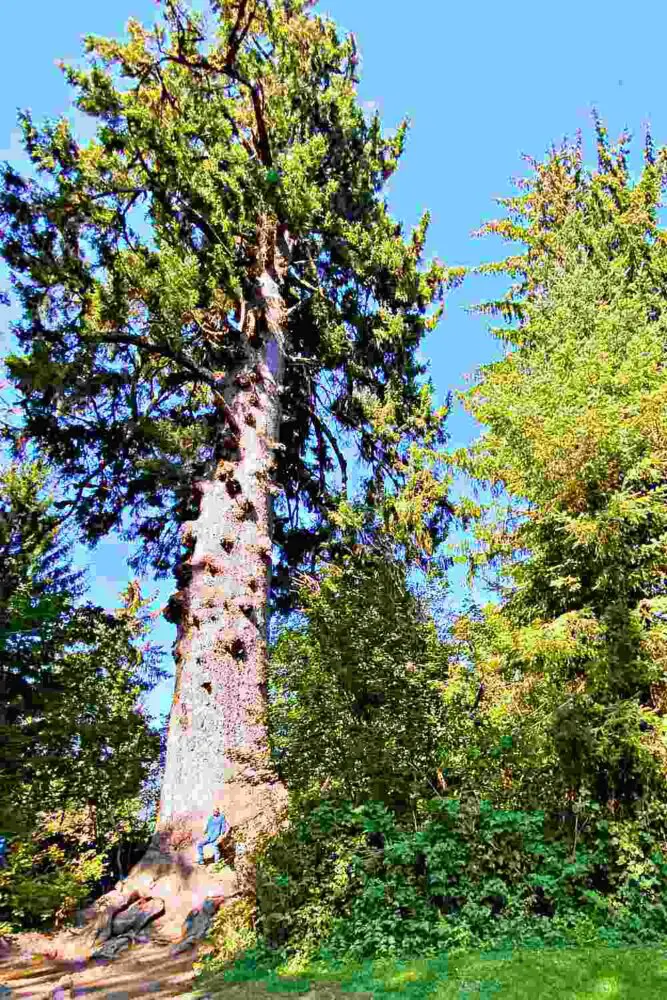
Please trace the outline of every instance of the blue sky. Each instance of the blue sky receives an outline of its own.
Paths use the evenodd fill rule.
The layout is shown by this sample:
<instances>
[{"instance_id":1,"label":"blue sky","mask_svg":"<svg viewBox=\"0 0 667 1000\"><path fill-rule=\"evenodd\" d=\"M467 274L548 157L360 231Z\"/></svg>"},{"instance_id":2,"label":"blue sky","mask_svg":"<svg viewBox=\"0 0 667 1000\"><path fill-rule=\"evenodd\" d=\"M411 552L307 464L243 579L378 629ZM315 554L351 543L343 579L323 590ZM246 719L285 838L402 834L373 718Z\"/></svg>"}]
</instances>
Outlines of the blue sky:
<instances>
[{"instance_id":1,"label":"blue sky","mask_svg":"<svg viewBox=\"0 0 667 1000\"><path fill-rule=\"evenodd\" d=\"M402 167L392 180L389 200L395 215L409 225L428 207L433 219L428 249L450 264L472 264L495 257L498 247L491 242L471 239L470 233L495 214L494 198L510 192L510 177L523 174L522 152L540 157L552 142L583 128L590 154L590 109L596 105L614 135L629 126L640 146L644 123L650 121L656 146L667 142L667 125L661 45L667 31L667 5L659 0L646 0L633 11L601 0L502 3L492 0L455 4L444 0L323 0L319 7L356 36L362 57L361 101L379 109L386 127L393 127L407 114L413 124ZM69 111L69 97L55 60L79 58L81 37L88 33L120 35L129 16L152 22L157 11L153 0L107 0L93 4L84 0L10 0L3 8L3 57L0 63L0 157L21 164L15 126L17 107L29 107L37 119ZM440 402L448 391L464 387L464 375L497 356L498 346L487 333L484 321L466 313L465 307L489 293L489 284L474 278L450 298L445 318L424 344ZM125 544L110 539L80 558L88 564L92 599L111 606L130 574L127 569ZM449 421L452 444L465 444L476 433L473 424L458 407ZM168 681L152 694L149 706L154 713L168 711L171 685ZM170 646L174 629L164 621L157 626L155 638ZM159 586L159 598L165 600L172 586L167 580Z\"/></svg>"}]
</instances>

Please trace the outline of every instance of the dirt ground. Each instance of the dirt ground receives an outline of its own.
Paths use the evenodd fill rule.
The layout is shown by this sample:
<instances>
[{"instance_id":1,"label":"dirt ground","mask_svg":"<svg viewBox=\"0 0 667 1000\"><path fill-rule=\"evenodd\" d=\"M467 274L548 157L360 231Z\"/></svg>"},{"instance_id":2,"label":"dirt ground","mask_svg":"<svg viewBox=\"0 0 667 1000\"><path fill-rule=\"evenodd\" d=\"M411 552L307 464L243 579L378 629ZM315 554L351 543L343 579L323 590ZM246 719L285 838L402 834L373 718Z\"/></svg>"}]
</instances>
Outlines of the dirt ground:
<instances>
[{"instance_id":1,"label":"dirt ground","mask_svg":"<svg viewBox=\"0 0 667 1000\"><path fill-rule=\"evenodd\" d=\"M173 856L147 856L133 871L127 881L100 899L84 912L85 922L81 929L68 929L52 934L26 933L16 935L3 944L0 939L0 1000L68 1000L75 997L88 997L98 1000L123 1000L146 995L160 998L185 997L192 991L193 968L198 952L197 946L177 956L171 954L173 946L185 937L184 920L188 913L201 906L206 898L214 898L221 906L235 897L236 879L231 871L217 872L197 866L185 852L175 860ZM137 941L112 960L91 959L97 932L133 889L142 895L163 899L166 913L149 926Z\"/></svg>"},{"instance_id":2,"label":"dirt ground","mask_svg":"<svg viewBox=\"0 0 667 1000\"><path fill-rule=\"evenodd\" d=\"M112 961L88 960L73 960L65 961L52 959L52 940L45 936L35 935L19 935L11 952L0 960L0 999L5 1000L68 1000L75 997L88 997L98 1000L124 1000L147 995L162 999L187 996L193 989L193 964L197 955L197 949L174 957L170 956L171 942L160 943L159 939L133 945Z\"/></svg>"}]
</instances>

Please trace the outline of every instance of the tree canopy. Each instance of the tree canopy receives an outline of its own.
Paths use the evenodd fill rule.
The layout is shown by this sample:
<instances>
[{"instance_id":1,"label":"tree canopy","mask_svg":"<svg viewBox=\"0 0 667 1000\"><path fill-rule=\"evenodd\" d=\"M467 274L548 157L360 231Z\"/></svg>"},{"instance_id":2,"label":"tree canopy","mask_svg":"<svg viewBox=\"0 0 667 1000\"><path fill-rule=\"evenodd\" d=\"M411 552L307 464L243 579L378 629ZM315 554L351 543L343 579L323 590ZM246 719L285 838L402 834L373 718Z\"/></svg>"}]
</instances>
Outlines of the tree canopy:
<instances>
[{"instance_id":1,"label":"tree canopy","mask_svg":"<svg viewBox=\"0 0 667 1000\"><path fill-rule=\"evenodd\" d=\"M625 138L614 148L597 120L597 168L587 169L581 143L566 143L532 164L515 197L502 200L509 215L483 228L513 242L511 257L478 269L512 278L508 298L480 307L509 321L495 332L507 345L503 358L482 368L464 401L483 426L476 443L452 456L473 484L458 506L474 533L462 548L496 600L459 609L442 655L436 758L442 780L416 798L413 814L402 815L387 792L355 799L332 784L294 811L294 823L268 850L262 871L260 917L265 938L290 954L322 946L335 955L438 954L446 947L498 947L499 943L661 940L667 926L663 907L667 826L667 743L664 654L666 508L664 447L665 237L659 215L667 158L647 141L644 169L636 182L631 181ZM381 608L383 624L374 628L373 654L387 653L392 669L369 670L364 655L365 616L349 616L351 594L341 589L328 617L321 612L326 583L311 612L321 638L313 649L305 634L284 638L286 657L277 647L277 671L295 672L295 695L283 710L298 731L351 716L358 692L347 678L347 667L364 692L369 672L383 678L381 699L391 700L391 678L402 675L403 643L384 646L391 612L387 602L367 600L369 622ZM376 705L367 743L357 759L360 779L385 747L397 748ZM314 669L329 697L301 699L299 681ZM405 684L405 702L390 718L398 730L420 702ZM321 733L313 769L331 757L327 732ZM419 750L425 750L431 730L422 724ZM324 681L321 667L331 652L333 669ZM327 769L337 775L349 747ZM385 772L395 790L400 777L387 765ZM423 650L417 663L423 672L430 660Z\"/></svg>"},{"instance_id":2,"label":"tree canopy","mask_svg":"<svg viewBox=\"0 0 667 1000\"><path fill-rule=\"evenodd\" d=\"M369 471L368 494L378 499L406 488L408 502L392 502L404 524L404 540L432 549L447 511L446 490L433 475L432 450L443 444L443 411L435 411L416 347L437 319L445 285L460 276L437 263L421 267L428 215L407 239L380 195L403 150L407 123L385 137L377 115L368 121L356 98L357 47L329 21L308 11L311 3L238 0L212 4L207 18L169 0L153 30L130 20L127 41L87 38L88 69L65 68L77 108L95 122L94 139L79 141L66 118L39 126L22 113L23 141L35 172L32 180L5 166L0 199L2 250L23 309L15 330L21 349L6 362L25 409L24 434L34 441L72 487L78 519L91 541L118 525L143 544L143 558L165 573L182 559L178 526L193 515L193 484L206 476L231 446L237 431L228 400L249 337L248 318L256 306L261 262L270 252L287 315L279 346L285 366L281 392L282 418L275 480L279 497L273 537L286 558L273 580L279 589L290 567L337 531L330 517L347 479L344 438L355 444ZM409 501L431 478L430 533Z\"/></svg>"}]
</instances>

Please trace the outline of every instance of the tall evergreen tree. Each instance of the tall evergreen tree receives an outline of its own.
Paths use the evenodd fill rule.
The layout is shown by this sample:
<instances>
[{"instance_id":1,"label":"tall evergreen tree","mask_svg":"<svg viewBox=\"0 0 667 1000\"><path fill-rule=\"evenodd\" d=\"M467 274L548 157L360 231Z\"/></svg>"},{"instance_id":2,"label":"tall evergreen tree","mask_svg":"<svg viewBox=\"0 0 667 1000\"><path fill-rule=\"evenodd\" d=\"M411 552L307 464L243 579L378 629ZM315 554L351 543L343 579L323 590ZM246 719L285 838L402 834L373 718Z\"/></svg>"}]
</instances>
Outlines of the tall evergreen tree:
<instances>
[{"instance_id":1,"label":"tall evergreen tree","mask_svg":"<svg viewBox=\"0 0 667 1000\"><path fill-rule=\"evenodd\" d=\"M667 794L667 750L662 723L654 718L667 710L666 626L667 594L667 450L665 351L667 344L667 242L659 211L667 177L667 152L646 144L644 169L634 183L629 170L627 137L613 147L601 122L596 120L597 169L586 169L581 142L563 144L534 168L516 196L504 200L509 216L484 228L522 246L507 259L481 269L510 275L514 282L506 299L482 308L511 322L497 332L509 347L503 359L481 369L477 383L467 395L468 406L486 428L469 453L460 455L462 465L490 487L495 498L479 519L477 564L496 567L502 603L478 620L458 623L492 694L514 709L516 731L532 732L523 749L531 763L517 780L534 794L585 795L632 809L636 799Z\"/></svg>"},{"instance_id":2,"label":"tall evergreen tree","mask_svg":"<svg viewBox=\"0 0 667 1000\"><path fill-rule=\"evenodd\" d=\"M65 69L79 108L98 126L92 141L79 142L65 119L37 127L26 113L21 118L25 146L37 175L33 181L5 167L0 205L3 257L11 269L24 314L15 329L22 351L9 359L9 372L22 397L26 435L42 448L75 492L78 519L92 541L118 525L141 544L140 557L163 573L174 568L179 586L169 613L178 626L175 690L160 811L161 830L192 829L218 800L234 825L268 807L268 787L261 784L265 748L266 613L269 596L284 596L288 571L355 520L346 499L345 443L355 445L368 473L364 500L381 505L396 536L414 556L437 543L447 511L446 488L434 458L443 441L443 410L436 411L417 351L424 333L436 323L445 286L459 277L437 263L422 267L427 217L407 239L389 213L381 192L401 156L407 126L386 138L377 117L368 122L356 98L357 53L353 38L341 38L333 24L309 11L311 0L212 0L206 17L166 0L163 20L151 31L131 20L126 41L88 38L89 69Z\"/></svg>"},{"instance_id":3,"label":"tall evergreen tree","mask_svg":"<svg viewBox=\"0 0 667 1000\"><path fill-rule=\"evenodd\" d=\"M68 603L82 593L82 574L71 570L68 544L62 540L56 513L42 495L46 471L37 463L30 465L10 465L0 472L0 563L2 570L0 581L0 742L6 738L5 727L16 720L24 707L40 697L33 681L33 673L27 665L34 644L30 640L34 630L57 618ZM17 636L26 636L28 640L19 653Z\"/></svg>"},{"instance_id":4,"label":"tall evergreen tree","mask_svg":"<svg viewBox=\"0 0 667 1000\"><path fill-rule=\"evenodd\" d=\"M82 574L71 569L71 548L45 491L45 472L37 463L5 468L0 476L0 554L3 569L0 615L0 818L32 824L36 812L94 804L104 811L138 793L159 753L160 739L140 709L140 699L158 677L157 652L150 644L142 650L137 644L147 629L137 586L129 587L123 606L114 613L75 599L83 594Z\"/></svg>"}]
</instances>

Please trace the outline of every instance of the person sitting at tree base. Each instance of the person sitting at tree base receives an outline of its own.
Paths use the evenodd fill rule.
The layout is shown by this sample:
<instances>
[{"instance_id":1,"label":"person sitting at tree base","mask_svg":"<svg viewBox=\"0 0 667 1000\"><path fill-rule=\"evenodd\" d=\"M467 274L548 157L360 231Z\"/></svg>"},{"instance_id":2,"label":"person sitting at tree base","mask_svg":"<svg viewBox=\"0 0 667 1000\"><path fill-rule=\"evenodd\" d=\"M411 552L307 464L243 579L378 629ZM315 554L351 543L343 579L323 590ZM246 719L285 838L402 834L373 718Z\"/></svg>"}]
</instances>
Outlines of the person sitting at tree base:
<instances>
[{"instance_id":1,"label":"person sitting at tree base","mask_svg":"<svg viewBox=\"0 0 667 1000\"><path fill-rule=\"evenodd\" d=\"M226 832L227 826L224 816L221 815L220 810L216 805L212 814L207 821L204 837L197 842L198 864L203 866L204 862L203 848L207 845L212 844L214 852L214 864L220 860L220 853L218 842L222 835Z\"/></svg>"}]
</instances>

